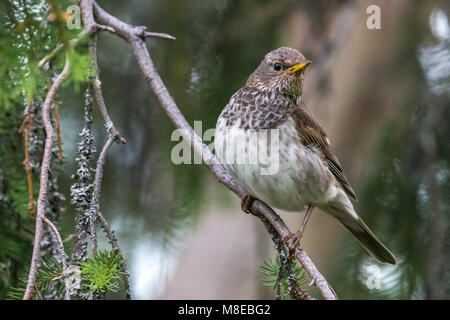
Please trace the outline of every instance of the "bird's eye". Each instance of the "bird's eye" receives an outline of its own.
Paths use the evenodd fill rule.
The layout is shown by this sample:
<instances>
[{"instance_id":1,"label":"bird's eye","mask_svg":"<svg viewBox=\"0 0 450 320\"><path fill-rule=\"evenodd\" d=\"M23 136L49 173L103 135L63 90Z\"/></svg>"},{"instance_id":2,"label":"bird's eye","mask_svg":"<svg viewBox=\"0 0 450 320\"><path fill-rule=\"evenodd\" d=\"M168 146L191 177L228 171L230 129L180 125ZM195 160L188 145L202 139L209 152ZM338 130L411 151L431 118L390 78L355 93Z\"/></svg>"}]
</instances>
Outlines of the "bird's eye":
<instances>
[{"instance_id":1,"label":"bird's eye","mask_svg":"<svg viewBox=\"0 0 450 320\"><path fill-rule=\"evenodd\" d=\"M275 71L276 70L277 71L281 70L281 64L279 63L275 63L273 67Z\"/></svg>"}]
</instances>

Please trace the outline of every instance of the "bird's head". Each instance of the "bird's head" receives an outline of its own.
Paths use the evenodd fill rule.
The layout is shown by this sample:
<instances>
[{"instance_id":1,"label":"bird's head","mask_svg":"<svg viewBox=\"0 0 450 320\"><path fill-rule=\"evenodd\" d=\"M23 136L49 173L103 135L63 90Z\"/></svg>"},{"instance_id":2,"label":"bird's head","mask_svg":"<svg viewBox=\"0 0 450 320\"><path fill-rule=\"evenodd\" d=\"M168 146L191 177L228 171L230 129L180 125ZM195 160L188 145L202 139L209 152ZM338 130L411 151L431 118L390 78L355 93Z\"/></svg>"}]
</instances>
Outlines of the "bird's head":
<instances>
[{"instance_id":1,"label":"bird's head","mask_svg":"<svg viewBox=\"0 0 450 320\"><path fill-rule=\"evenodd\" d=\"M286 47L282 47L268 53L254 72L247 81L247 86L254 87L264 91L274 91L278 93L295 97L301 96L302 92L303 77L304 71L311 62L304 57L300 52L292 48Z\"/></svg>"}]
</instances>

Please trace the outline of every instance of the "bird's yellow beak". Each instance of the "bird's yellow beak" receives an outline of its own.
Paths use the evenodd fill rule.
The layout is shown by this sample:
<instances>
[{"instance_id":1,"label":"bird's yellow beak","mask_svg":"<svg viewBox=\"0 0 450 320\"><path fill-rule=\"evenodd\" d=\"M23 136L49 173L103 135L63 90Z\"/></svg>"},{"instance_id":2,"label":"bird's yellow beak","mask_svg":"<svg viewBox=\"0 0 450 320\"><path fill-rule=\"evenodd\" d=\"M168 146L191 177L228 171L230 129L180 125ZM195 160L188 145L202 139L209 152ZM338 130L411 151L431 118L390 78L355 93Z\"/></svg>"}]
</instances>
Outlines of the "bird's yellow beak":
<instances>
[{"instance_id":1,"label":"bird's yellow beak","mask_svg":"<svg viewBox=\"0 0 450 320\"><path fill-rule=\"evenodd\" d=\"M304 70L311 62L312 61L306 60L305 62L298 64L295 65L287 69L286 71L288 74L292 74L297 72L300 71Z\"/></svg>"}]
</instances>

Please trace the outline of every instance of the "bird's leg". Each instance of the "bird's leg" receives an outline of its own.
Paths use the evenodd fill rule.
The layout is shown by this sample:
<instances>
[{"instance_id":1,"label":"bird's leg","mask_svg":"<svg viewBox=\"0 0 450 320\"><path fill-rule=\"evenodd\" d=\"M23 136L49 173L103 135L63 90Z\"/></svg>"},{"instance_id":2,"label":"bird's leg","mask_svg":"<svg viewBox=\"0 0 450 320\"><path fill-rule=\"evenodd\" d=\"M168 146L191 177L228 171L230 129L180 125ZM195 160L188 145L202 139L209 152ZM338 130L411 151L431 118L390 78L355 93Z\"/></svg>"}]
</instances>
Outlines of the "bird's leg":
<instances>
[{"instance_id":1,"label":"bird's leg","mask_svg":"<svg viewBox=\"0 0 450 320\"><path fill-rule=\"evenodd\" d=\"M313 205L308 205L308 207L304 217L301 224L300 228L297 232L289 234L289 235L285 237L282 241L287 245L290 250L290 251L294 252L295 250L296 249L300 247L300 239L302 238L307 222L308 222L311 215L313 209Z\"/></svg>"},{"instance_id":2,"label":"bird's leg","mask_svg":"<svg viewBox=\"0 0 450 320\"><path fill-rule=\"evenodd\" d=\"M249 209L252 203L255 199L254 197L249 194L245 194L242 198L241 205L241 209L246 213L250 213L250 209Z\"/></svg>"},{"instance_id":3,"label":"bird's leg","mask_svg":"<svg viewBox=\"0 0 450 320\"><path fill-rule=\"evenodd\" d=\"M299 231L303 234L305 228L307 223L308 222L312 212L313 208L313 206L309 204L305 215L303 219L301 224L300 229Z\"/></svg>"}]
</instances>

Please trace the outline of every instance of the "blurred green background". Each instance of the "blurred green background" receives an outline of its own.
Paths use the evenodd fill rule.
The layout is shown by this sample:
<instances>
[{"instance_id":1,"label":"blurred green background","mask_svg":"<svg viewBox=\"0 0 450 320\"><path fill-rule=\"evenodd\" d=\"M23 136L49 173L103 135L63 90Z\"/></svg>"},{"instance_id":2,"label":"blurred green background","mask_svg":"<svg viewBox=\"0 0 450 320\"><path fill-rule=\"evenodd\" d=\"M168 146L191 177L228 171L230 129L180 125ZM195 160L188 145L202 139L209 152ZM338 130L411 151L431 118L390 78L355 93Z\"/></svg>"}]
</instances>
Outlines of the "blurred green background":
<instances>
[{"instance_id":1,"label":"blurred green background","mask_svg":"<svg viewBox=\"0 0 450 320\"><path fill-rule=\"evenodd\" d=\"M237 1L215 0L117 1L97 1L106 11L131 24L147 26L151 31L166 32L176 37L176 42L148 38L147 43L156 68L189 123L201 119L203 131L215 127L216 119L232 94L242 86L267 52L281 46L295 47L313 62L307 73L304 90L306 105L327 130L337 155L359 198L356 208L359 214L397 257L398 266L385 266L372 259L335 220L316 209L303 239L303 246L342 299L450 299L450 233L449 228L450 160L450 6L448 1L375 1L381 7L381 30L369 30L366 26L368 1L258 0ZM115 125L128 141L127 145L113 145L108 155L102 187L101 210L116 232L129 267L133 299L166 298L247 299L272 298L276 293L260 283L259 265L276 254L268 235L258 220L239 211L239 200L215 181L205 165L173 165L170 151L179 141L170 141L174 127L148 87L127 44L116 36L103 32L98 36L98 55L105 100ZM28 197L23 166L23 140L17 131L23 119L27 95L42 96L38 80L34 91L27 89L27 74L22 74L19 66L38 61L53 48L50 43L19 36L21 23L43 23L46 1L3 2L0 47L0 194L0 291L16 284L18 275L30 259L33 225L26 208ZM61 194L70 199L71 175L76 171L75 152L83 122L84 91L87 83L70 81L58 95L65 164L54 164ZM73 234L75 212L69 200L60 202L60 223L64 238ZM94 112L94 131L98 151L107 137L100 112ZM298 228L302 215L290 213L281 213L292 230ZM76 50L81 55L88 53L85 45ZM62 1L59 5L64 10L72 1ZM22 14L28 6L30 15ZM18 47L21 42L32 44Z\"/></svg>"}]
</instances>

